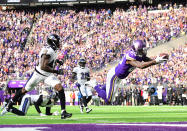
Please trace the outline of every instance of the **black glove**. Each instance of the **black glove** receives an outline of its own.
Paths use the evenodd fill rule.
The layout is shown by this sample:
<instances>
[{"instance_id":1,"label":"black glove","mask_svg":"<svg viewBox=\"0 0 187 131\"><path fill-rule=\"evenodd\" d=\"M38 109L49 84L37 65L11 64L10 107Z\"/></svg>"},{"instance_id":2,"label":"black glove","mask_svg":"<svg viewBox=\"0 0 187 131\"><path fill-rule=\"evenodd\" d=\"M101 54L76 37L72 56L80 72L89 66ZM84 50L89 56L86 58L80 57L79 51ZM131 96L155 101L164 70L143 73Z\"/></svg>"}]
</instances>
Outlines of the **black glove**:
<instances>
[{"instance_id":1,"label":"black glove","mask_svg":"<svg viewBox=\"0 0 187 131\"><path fill-rule=\"evenodd\" d=\"M53 73L55 73L59 75L63 75L64 74L63 69L58 69L60 70L54 70Z\"/></svg>"},{"instance_id":2,"label":"black glove","mask_svg":"<svg viewBox=\"0 0 187 131\"><path fill-rule=\"evenodd\" d=\"M63 59L61 60L58 59L55 61L61 65L65 64L64 63L64 60Z\"/></svg>"},{"instance_id":3,"label":"black glove","mask_svg":"<svg viewBox=\"0 0 187 131\"><path fill-rule=\"evenodd\" d=\"M79 88L81 86L77 81L76 86Z\"/></svg>"},{"instance_id":4,"label":"black glove","mask_svg":"<svg viewBox=\"0 0 187 131\"><path fill-rule=\"evenodd\" d=\"M63 75L64 74L63 69L59 69L57 73L59 75Z\"/></svg>"}]
</instances>

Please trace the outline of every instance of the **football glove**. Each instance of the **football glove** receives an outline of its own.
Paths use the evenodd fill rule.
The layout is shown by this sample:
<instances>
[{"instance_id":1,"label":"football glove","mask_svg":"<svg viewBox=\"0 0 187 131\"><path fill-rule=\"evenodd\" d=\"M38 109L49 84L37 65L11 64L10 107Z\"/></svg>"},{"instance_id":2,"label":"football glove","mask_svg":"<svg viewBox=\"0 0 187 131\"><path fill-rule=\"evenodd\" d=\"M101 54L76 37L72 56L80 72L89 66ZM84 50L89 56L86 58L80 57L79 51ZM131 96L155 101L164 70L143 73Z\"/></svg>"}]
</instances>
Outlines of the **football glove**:
<instances>
[{"instance_id":1,"label":"football glove","mask_svg":"<svg viewBox=\"0 0 187 131\"><path fill-rule=\"evenodd\" d=\"M158 63L161 63L167 61L169 59L165 59L164 56L157 56L155 60L157 64Z\"/></svg>"},{"instance_id":2,"label":"football glove","mask_svg":"<svg viewBox=\"0 0 187 131\"><path fill-rule=\"evenodd\" d=\"M63 75L64 74L63 69L58 69L60 70L54 70L53 74L54 73L55 73L59 75Z\"/></svg>"},{"instance_id":3,"label":"football glove","mask_svg":"<svg viewBox=\"0 0 187 131\"><path fill-rule=\"evenodd\" d=\"M77 81L75 85L79 88L81 86Z\"/></svg>"},{"instance_id":4,"label":"football glove","mask_svg":"<svg viewBox=\"0 0 187 131\"><path fill-rule=\"evenodd\" d=\"M65 64L64 63L64 61L62 60L57 59L56 62L60 64L61 65Z\"/></svg>"}]
</instances>

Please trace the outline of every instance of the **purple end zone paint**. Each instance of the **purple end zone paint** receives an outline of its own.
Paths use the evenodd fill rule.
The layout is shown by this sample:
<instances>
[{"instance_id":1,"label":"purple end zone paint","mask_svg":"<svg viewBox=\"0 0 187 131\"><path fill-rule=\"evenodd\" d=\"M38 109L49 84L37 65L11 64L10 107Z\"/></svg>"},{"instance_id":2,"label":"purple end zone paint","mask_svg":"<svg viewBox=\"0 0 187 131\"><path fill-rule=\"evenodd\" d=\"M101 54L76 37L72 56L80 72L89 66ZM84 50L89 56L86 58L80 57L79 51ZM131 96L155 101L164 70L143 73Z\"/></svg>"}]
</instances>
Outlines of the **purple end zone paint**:
<instances>
[{"instance_id":1,"label":"purple end zone paint","mask_svg":"<svg viewBox=\"0 0 187 131\"><path fill-rule=\"evenodd\" d=\"M104 123L92 124L51 124L33 125L0 125L0 130L8 128L8 129L12 128L13 129L19 128L19 130L26 128L30 128L35 130L50 131L48 130L61 131L186 131L187 129L187 122L165 122L159 123L153 122L155 123L106 123L106 126Z\"/></svg>"}]
</instances>

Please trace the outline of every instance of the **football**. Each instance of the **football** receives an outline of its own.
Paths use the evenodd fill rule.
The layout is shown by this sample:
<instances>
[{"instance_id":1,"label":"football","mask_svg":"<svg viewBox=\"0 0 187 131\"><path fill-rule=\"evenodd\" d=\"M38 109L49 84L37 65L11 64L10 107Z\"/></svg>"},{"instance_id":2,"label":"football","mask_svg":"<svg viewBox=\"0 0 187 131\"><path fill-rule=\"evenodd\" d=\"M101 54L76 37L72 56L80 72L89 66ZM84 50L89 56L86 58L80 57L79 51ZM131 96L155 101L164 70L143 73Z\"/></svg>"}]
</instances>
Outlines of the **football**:
<instances>
[{"instance_id":1,"label":"football","mask_svg":"<svg viewBox=\"0 0 187 131\"><path fill-rule=\"evenodd\" d=\"M169 57L170 56L166 53L161 53L158 55L164 58L164 59L168 59Z\"/></svg>"}]
</instances>

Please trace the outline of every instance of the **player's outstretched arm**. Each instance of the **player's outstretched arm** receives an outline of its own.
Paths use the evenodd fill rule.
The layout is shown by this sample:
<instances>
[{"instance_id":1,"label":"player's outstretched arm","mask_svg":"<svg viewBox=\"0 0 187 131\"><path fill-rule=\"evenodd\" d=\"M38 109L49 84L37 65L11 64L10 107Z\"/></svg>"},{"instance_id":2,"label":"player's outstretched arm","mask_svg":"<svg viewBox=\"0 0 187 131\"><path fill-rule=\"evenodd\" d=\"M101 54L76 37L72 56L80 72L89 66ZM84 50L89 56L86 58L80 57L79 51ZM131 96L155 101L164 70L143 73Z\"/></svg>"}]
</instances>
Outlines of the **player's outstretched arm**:
<instances>
[{"instance_id":1,"label":"player's outstretched arm","mask_svg":"<svg viewBox=\"0 0 187 131\"><path fill-rule=\"evenodd\" d=\"M159 64L168 60L169 59L164 58L164 56L157 56L155 60L153 60L149 58L149 60L147 61L139 62L141 61L132 60L128 60L127 63L135 67L142 69L149 67L153 65Z\"/></svg>"},{"instance_id":2,"label":"player's outstretched arm","mask_svg":"<svg viewBox=\"0 0 187 131\"><path fill-rule=\"evenodd\" d=\"M156 64L156 61L154 60L149 61L145 62L142 62L134 60L131 60L127 61L127 64L129 64L133 66L138 68L143 69Z\"/></svg>"},{"instance_id":3,"label":"player's outstretched arm","mask_svg":"<svg viewBox=\"0 0 187 131\"><path fill-rule=\"evenodd\" d=\"M157 56L156 59L152 59L148 57L144 57L144 61L142 62L134 60L129 60L128 59L127 64L129 64L135 67L143 69L153 65L159 64L163 62L167 61L169 56L166 54L161 54Z\"/></svg>"}]
</instances>

